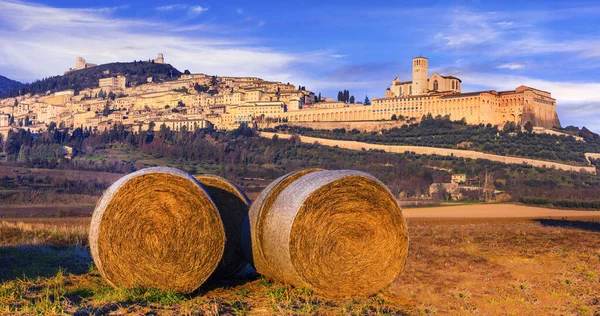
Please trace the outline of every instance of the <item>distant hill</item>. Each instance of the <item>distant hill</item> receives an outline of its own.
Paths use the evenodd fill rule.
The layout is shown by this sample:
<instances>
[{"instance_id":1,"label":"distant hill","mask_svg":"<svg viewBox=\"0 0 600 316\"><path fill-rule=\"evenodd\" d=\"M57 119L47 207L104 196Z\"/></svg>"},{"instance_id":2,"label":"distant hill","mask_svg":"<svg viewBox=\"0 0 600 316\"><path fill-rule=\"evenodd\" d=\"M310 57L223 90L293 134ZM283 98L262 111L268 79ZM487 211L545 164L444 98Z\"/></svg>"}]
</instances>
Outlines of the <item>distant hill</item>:
<instances>
[{"instance_id":1,"label":"distant hill","mask_svg":"<svg viewBox=\"0 0 600 316\"><path fill-rule=\"evenodd\" d=\"M0 95L2 95L7 92L11 90L16 89L22 86L23 84L19 82L5 77L0 75Z\"/></svg>"},{"instance_id":2,"label":"distant hill","mask_svg":"<svg viewBox=\"0 0 600 316\"><path fill-rule=\"evenodd\" d=\"M133 85L146 83L147 77L153 77L153 82L173 80L179 77L182 73L178 70L169 64L161 64L145 62L131 62L129 63L112 63L100 65L90 68L78 70L63 75L55 76L36 81L32 83L13 87L9 90L0 92L0 96L5 97L12 97L28 93L37 94L42 94L48 91L52 92L73 89L78 93L78 91L89 88L94 88L98 87L98 80L102 78L113 77L119 74L127 76L129 83ZM104 74L108 70L110 74ZM0 79L0 87L2 86Z\"/></svg>"}]
</instances>

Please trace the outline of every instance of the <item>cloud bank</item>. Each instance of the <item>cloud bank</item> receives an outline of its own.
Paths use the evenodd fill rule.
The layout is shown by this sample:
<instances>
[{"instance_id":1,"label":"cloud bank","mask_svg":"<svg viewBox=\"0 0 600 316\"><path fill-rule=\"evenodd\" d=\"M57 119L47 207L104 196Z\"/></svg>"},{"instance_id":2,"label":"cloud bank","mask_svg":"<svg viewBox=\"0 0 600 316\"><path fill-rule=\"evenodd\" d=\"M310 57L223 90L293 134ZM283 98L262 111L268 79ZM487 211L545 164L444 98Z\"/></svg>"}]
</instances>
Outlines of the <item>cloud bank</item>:
<instances>
[{"instance_id":1,"label":"cloud bank","mask_svg":"<svg viewBox=\"0 0 600 316\"><path fill-rule=\"evenodd\" d=\"M128 19L115 18L111 14L114 10L58 8L16 1L0 1L0 69L5 76L26 82L45 77L61 74L70 67L74 67L76 57L82 56L89 62L98 64L121 61L129 61L153 58L159 53L163 53L167 62L180 69L211 74L253 76L258 76L279 80L291 80L294 76L294 63L306 63L303 53L289 53L274 50L246 37L238 39L233 35L208 37L185 35L185 28L217 28L209 24L191 25L181 25L150 20ZM196 13L202 13L209 9L202 7L175 4L156 8L157 11L186 10Z\"/></svg>"}]
</instances>

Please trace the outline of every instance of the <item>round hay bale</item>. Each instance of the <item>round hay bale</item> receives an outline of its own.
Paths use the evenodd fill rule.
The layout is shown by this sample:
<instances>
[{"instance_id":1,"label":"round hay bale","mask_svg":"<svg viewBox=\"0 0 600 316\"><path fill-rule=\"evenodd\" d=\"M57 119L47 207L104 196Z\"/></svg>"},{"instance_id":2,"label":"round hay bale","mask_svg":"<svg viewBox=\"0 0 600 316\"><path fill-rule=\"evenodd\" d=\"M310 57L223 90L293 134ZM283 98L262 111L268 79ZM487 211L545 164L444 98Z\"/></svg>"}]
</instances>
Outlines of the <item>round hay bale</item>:
<instances>
[{"instance_id":1,"label":"round hay bale","mask_svg":"<svg viewBox=\"0 0 600 316\"><path fill-rule=\"evenodd\" d=\"M262 229L266 215L271 211L271 206L280 193L291 183L304 175L314 172L322 170L322 169L313 168L311 169L298 170L287 174L277 179L268 185L259 195L251 205L247 219L244 224L243 240L244 252L248 260L254 267L257 271L265 276L272 278L272 274L269 273L268 266L265 262L265 257L262 246L262 234L259 233Z\"/></svg>"},{"instance_id":2,"label":"round hay bale","mask_svg":"<svg viewBox=\"0 0 600 316\"><path fill-rule=\"evenodd\" d=\"M188 293L198 288L215 270L221 259L225 245L225 231L217 208L201 184L185 172L173 168L155 167L141 170L130 174L118 180L103 194L94 211L90 229L90 248L94 261L100 272L111 285L118 287L146 287Z\"/></svg>"},{"instance_id":3,"label":"round hay bale","mask_svg":"<svg viewBox=\"0 0 600 316\"><path fill-rule=\"evenodd\" d=\"M241 233L244 220L248 213L250 201L243 191L234 184L223 178L213 175L206 174L194 176L204 187L215 204L220 214L224 227L226 238L225 248L223 256L217 268L213 274L213 277L220 278L229 276L234 274L240 270L248 264L243 252L241 244Z\"/></svg>"},{"instance_id":4,"label":"round hay bale","mask_svg":"<svg viewBox=\"0 0 600 316\"><path fill-rule=\"evenodd\" d=\"M338 296L371 295L390 285L403 270L408 252L408 232L401 209L385 185L367 173L347 170L332 171L314 171L295 178L274 197L270 205L264 205L255 228L256 241L255 248L260 249L262 262L257 266L257 271L279 281L310 288L325 295Z\"/></svg>"}]
</instances>

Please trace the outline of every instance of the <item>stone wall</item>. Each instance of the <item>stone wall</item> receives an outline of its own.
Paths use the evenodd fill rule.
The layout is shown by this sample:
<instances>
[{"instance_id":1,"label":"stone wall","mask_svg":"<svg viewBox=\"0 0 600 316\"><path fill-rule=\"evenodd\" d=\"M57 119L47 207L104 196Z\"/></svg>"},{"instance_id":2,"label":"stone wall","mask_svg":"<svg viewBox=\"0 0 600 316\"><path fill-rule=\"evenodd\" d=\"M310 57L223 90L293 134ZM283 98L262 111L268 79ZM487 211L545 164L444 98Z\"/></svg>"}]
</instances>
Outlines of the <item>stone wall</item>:
<instances>
[{"instance_id":1,"label":"stone wall","mask_svg":"<svg viewBox=\"0 0 600 316\"><path fill-rule=\"evenodd\" d=\"M303 136L299 136L301 141L305 143L316 143L327 146L336 146L347 149L356 150L381 150L392 153L406 153L411 152L416 154L429 155L451 156L460 158L477 159L483 159L508 164L514 164L529 165L540 168L550 168L567 171L576 172L584 172L596 174L596 168L593 166L578 166L532 159L526 158L511 157L466 150L413 146L387 145L372 144L361 142L336 140ZM273 133L261 132L260 136L267 138L271 138L276 134L280 138L289 139L292 135L280 133Z\"/></svg>"},{"instance_id":2,"label":"stone wall","mask_svg":"<svg viewBox=\"0 0 600 316\"><path fill-rule=\"evenodd\" d=\"M298 122L276 123L263 123L259 124L259 128L273 128L280 125L286 124L290 126L296 126L309 128L323 130L329 130L345 128L348 131L356 129L362 132L366 132L379 131L383 129L390 129L396 127L400 127L407 122L401 121L348 121L346 122Z\"/></svg>"}]
</instances>

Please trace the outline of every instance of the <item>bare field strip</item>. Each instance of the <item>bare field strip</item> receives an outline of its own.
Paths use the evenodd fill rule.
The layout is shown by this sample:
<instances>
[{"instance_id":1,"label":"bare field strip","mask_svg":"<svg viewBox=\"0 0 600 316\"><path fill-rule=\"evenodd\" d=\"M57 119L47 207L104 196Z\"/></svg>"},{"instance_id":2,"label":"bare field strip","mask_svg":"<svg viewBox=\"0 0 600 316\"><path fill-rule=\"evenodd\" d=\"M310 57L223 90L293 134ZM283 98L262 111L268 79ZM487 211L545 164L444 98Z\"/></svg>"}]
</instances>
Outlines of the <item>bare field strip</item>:
<instances>
[{"instance_id":1,"label":"bare field strip","mask_svg":"<svg viewBox=\"0 0 600 316\"><path fill-rule=\"evenodd\" d=\"M600 211L585 211L571 210L553 209L513 204L474 204L470 205L448 206L404 209L403 213L405 217L410 218L449 219L492 219L503 218L507 219L514 218L529 219L542 218L546 219L575 218L598 219L600 222Z\"/></svg>"},{"instance_id":2,"label":"bare field strip","mask_svg":"<svg viewBox=\"0 0 600 316\"><path fill-rule=\"evenodd\" d=\"M77 180L89 182L92 181L97 181L98 183L111 184L120 178L125 174L105 172L95 171L74 170L52 169L28 168L24 167L6 166L0 165L0 175L11 177L13 178L18 176L23 177L33 176L35 178L51 177L55 179L68 180Z\"/></svg>"},{"instance_id":3,"label":"bare field strip","mask_svg":"<svg viewBox=\"0 0 600 316\"><path fill-rule=\"evenodd\" d=\"M91 216L95 206L94 204L84 204L82 205L0 205L0 219L16 217L14 218L26 218L31 217L35 218L48 217L87 217Z\"/></svg>"},{"instance_id":4,"label":"bare field strip","mask_svg":"<svg viewBox=\"0 0 600 316\"><path fill-rule=\"evenodd\" d=\"M422 223L436 221L444 222L448 221L461 222L471 222L475 223L488 222L492 219L496 222L507 223L532 219L571 219L595 221L600 222L600 211L588 211L553 209L515 204L469 204L467 205L437 206L433 207L403 208L403 214L409 222ZM0 220L16 222L62 224L73 222L89 224L90 217L95 205L61 206L52 205L46 206L7 206L0 206ZM76 215L65 218L55 217L61 210L71 211Z\"/></svg>"}]
</instances>

